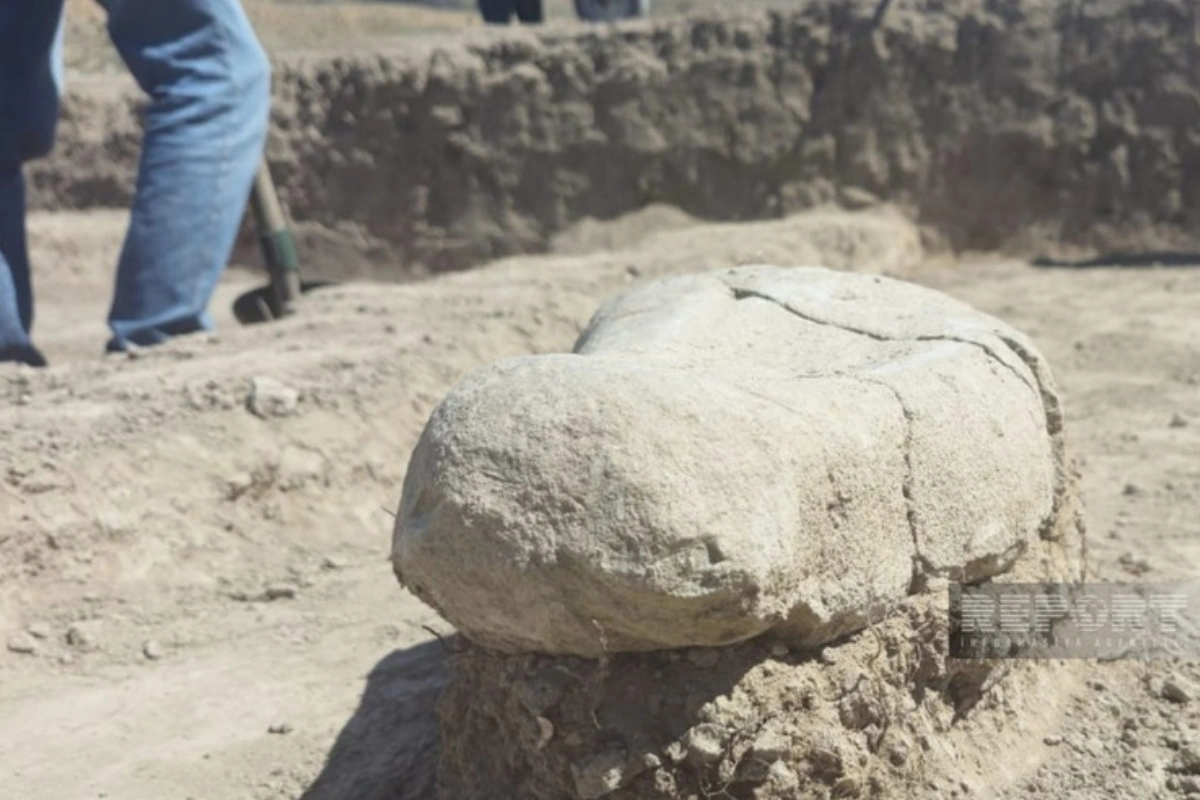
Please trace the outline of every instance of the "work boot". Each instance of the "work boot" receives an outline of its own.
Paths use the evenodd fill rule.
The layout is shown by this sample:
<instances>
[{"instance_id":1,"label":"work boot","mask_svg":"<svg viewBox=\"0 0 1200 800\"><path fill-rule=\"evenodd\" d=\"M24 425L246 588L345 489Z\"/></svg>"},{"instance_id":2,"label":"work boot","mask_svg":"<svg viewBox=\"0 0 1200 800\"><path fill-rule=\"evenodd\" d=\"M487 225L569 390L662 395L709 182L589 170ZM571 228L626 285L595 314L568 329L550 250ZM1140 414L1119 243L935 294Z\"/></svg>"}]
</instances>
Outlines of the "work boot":
<instances>
[{"instance_id":1,"label":"work boot","mask_svg":"<svg viewBox=\"0 0 1200 800\"><path fill-rule=\"evenodd\" d=\"M49 365L42 353L35 347L31 345L13 346L0 348L0 364L11 362L37 368L43 368Z\"/></svg>"}]
</instances>

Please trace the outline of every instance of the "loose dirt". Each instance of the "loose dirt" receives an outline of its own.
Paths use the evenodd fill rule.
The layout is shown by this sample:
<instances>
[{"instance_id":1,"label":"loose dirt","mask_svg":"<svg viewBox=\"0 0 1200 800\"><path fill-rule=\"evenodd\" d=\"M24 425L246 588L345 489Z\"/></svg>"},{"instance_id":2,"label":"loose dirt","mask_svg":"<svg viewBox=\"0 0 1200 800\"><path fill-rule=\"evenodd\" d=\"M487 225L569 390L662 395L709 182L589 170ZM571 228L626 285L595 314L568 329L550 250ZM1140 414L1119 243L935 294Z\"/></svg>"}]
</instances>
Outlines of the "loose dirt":
<instances>
[{"instance_id":1,"label":"loose dirt","mask_svg":"<svg viewBox=\"0 0 1200 800\"><path fill-rule=\"evenodd\" d=\"M0 631L11 646L0 654L0 759L4 797L420 797L430 781L437 736L433 708L455 640L441 643L426 628L449 633L434 616L395 586L387 561L390 527L408 453L432 405L465 371L506 355L567 349L598 301L630 282L674 270L744 263L790 234L786 221L739 238L737 226L719 228L728 248L715 254L704 228L683 228L619 250L624 230L643 238L646 222L590 223L588 235L618 248L595 254L510 259L476 271L404 286L348 285L308 297L302 316L268 327L222 329L131 358L98 356L110 266L124 220L118 212L37 214L32 221L44 343L57 365L44 373L12 368L1 373ZM1200 557L1194 511L1200 491L1196 457L1200 450L1200 326L1192 310L1200 293L1200 272L1186 268L1050 269L982 256L911 267L908 277L957 296L1030 332L1051 360L1066 395L1068 434L1081 457L1091 531L1090 571L1102 580L1195 580ZM965 757L962 780L981 796L1184 796L1195 779L1179 771L1198 729L1200 672L1193 667L1092 664L1045 685L1045 706L1061 710L1040 736L1025 737L1011 760ZM294 408L262 419L246 408L253 378L270 378L299 393ZM221 288L218 311L256 278L234 271ZM1183 687L1184 703L1171 699L1166 683Z\"/></svg>"},{"instance_id":2,"label":"loose dirt","mask_svg":"<svg viewBox=\"0 0 1200 800\"><path fill-rule=\"evenodd\" d=\"M1196 244L1196 184L1194 7L1170 0L1061 5L930 2L932 26L908 10L863 47L848 3L740 22L693 20L601 30L556 30L544 46L522 33L422 42L390 67L373 56L284 66L273 159L316 270L359 280L309 296L299 317L266 327L238 329L228 311L232 298L262 277L231 270L214 306L221 329L131 357L101 357L106 306L125 215L108 209L126 201L138 130L127 86L102 74L115 64L79 65L57 156L30 171L38 212L30 219L41 343L54 363L46 372L0 367L0 799L224 797L251 800L430 797L439 745L434 706L462 645L435 616L396 586L386 554L407 457L434 403L469 370L507 355L567 350L597 304L621 287L667 273L807 255L792 220L736 224L836 201L870 208L892 198L922 222L925 246L1004 247L1031 257L1041 244L1159 249ZM1090 535L1088 569L1096 580L1161 582L1200 579L1200 271L1186 254L1164 254L1139 268L1036 268L1025 258L938 249L923 260L838 235L820 253L836 267L880 268L949 293L1030 333L1050 360L1065 396L1067 434L1081 464ZM1003 709L951 748L929 739L952 782L903 784L911 796L1200 798L1200 668L1122 662L1032 666L1040 715L1017 717ZM550 85L579 92L565 114L536 88L574 64L584 70ZM588 105L603 111L607 134L598 140L575 112ZM497 115L459 120L449 111L466 96ZM397 286L409 277L480 264L480 269ZM1146 63L1165 79L1146 82Z\"/></svg>"}]
</instances>

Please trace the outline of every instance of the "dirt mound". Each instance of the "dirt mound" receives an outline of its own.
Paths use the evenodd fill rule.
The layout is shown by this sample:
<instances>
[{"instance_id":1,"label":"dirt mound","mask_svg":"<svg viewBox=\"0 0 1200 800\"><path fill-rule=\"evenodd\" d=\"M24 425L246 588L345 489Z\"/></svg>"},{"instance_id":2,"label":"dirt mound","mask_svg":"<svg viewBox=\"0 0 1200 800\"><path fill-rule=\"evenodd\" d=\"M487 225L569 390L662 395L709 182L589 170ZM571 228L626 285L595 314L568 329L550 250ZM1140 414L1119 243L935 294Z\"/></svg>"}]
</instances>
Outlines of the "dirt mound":
<instances>
[{"instance_id":1,"label":"dirt mound","mask_svg":"<svg viewBox=\"0 0 1200 800\"><path fill-rule=\"evenodd\" d=\"M1069 676L1070 669L947 660L944 610L940 596L906 600L860 636L816 653L791 653L786 647L761 640L735 647L616 656L598 661L527 656L498 656L472 648L454 658L453 676L439 703L444 733L438 784L443 797L465 800L499 797L636 799L706 797L756 798L913 797L993 783L996 766L986 755L991 747L1012 747L1055 724L1063 709L1046 687Z\"/></svg>"},{"instance_id":2,"label":"dirt mound","mask_svg":"<svg viewBox=\"0 0 1200 800\"><path fill-rule=\"evenodd\" d=\"M1093 3L980 0L917 0L895 3L878 28L870 27L874 1L809 2L797 10L634 23L613 28L547 28L540 39L527 32L478 32L459 39L431 39L386 53L287 61L277 67L275 121L269 155L296 220L320 226L316 251L350 260L351 267L327 266L393 277L468 266L496 256L546 250L554 236L579 218L611 218L650 203L667 203L706 220L769 218L832 200L855 206L887 199L908 209L939 238L958 248L1027 248L1064 243L1102 248L1179 248L1200 244L1200 147L1192 133L1200 124L1200 91L1193 85L1195 5L1183 0L1105 0ZM34 167L32 201L42 209L123 203L131 190L138 122L130 103L82 86L70 96L56 155Z\"/></svg>"}]
</instances>

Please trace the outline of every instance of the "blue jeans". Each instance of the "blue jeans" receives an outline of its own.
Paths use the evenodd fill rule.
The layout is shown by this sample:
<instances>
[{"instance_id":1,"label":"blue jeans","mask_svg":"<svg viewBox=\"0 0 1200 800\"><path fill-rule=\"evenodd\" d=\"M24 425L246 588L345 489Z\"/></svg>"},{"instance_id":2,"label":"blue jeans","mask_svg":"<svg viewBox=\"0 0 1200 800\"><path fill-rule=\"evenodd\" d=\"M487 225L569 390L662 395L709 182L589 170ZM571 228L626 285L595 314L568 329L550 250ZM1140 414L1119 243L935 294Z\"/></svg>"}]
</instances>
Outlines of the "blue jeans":
<instances>
[{"instance_id":1,"label":"blue jeans","mask_svg":"<svg viewBox=\"0 0 1200 800\"><path fill-rule=\"evenodd\" d=\"M211 328L207 305L229 257L263 147L269 117L270 77L268 61L238 0L99 0L108 12L108 32L122 59L150 100L130 224L118 262L115 292L108 321L112 332L108 350L157 344L173 336ZM24 192L20 162L46 154L53 144L59 89L62 0L3 0L0 17L0 360L29 360L34 351L29 337L33 304L24 231Z\"/></svg>"}]
</instances>

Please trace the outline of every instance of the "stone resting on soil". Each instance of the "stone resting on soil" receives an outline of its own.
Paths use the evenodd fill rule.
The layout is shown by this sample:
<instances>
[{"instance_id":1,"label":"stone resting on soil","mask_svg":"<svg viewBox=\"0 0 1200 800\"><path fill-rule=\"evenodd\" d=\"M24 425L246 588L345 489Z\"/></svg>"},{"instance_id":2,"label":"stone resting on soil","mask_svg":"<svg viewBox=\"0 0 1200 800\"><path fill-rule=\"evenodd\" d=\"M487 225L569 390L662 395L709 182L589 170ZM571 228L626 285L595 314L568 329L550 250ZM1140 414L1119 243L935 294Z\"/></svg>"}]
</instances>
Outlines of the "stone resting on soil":
<instances>
[{"instance_id":1,"label":"stone resting on soil","mask_svg":"<svg viewBox=\"0 0 1200 800\"><path fill-rule=\"evenodd\" d=\"M395 530L393 560L400 581L477 643L503 651L582 655L728 644L771 631L801 645L816 645L859 629L887 607L934 578L975 581L1004 572L1040 537L1053 536L1066 485L1059 402L1045 361L1020 332L938 292L879 276L764 265L668 278L632 289L601 307L571 353L520 357L476 371L436 408L411 459Z\"/></svg>"}]
</instances>

